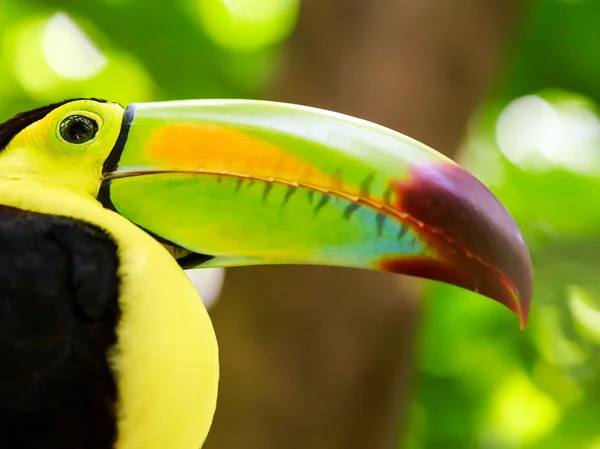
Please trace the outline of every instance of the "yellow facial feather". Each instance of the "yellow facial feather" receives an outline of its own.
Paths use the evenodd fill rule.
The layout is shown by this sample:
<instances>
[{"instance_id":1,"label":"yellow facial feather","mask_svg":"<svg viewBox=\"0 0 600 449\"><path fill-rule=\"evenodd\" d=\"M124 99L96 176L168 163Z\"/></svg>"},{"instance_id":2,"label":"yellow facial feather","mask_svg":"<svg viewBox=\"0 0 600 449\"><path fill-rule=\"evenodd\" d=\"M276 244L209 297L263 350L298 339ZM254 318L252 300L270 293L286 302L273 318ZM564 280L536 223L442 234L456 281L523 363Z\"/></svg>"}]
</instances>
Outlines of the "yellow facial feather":
<instances>
[{"instance_id":1,"label":"yellow facial feather","mask_svg":"<svg viewBox=\"0 0 600 449\"><path fill-rule=\"evenodd\" d=\"M120 105L112 103L102 103L90 100L79 100L64 105L54 110L41 120L32 124L17 135L0 154L0 177L35 179L44 184L62 187L78 194L96 196L101 182L102 167L119 134L124 111ZM59 128L62 121L73 115L87 116L97 122L98 130L93 140L82 144L72 144L65 141L60 135Z\"/></svg>"}]
</instances>

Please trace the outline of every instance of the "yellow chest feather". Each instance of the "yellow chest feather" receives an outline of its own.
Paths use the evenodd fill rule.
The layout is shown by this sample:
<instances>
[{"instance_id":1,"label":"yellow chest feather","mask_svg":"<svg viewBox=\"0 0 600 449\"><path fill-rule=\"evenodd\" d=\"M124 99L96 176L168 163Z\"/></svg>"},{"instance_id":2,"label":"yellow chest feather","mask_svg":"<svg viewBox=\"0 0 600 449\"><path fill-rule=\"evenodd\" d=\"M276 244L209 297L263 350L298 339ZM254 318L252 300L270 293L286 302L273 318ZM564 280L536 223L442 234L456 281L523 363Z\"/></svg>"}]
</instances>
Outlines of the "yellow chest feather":
<instances>
[{"instance_id":1,"label":"yellow chest feather","mask_svg":"<svg viewBox=\"0 0 600 449\"><path fill-rule=\"evenodd\" d=\"M210 319L194 287L169 253L151 237L119 215L104 208L92 199L58 189L54 190L23 182L0 180L0 196L2 204L32 211L81 219L106 230L115 240L119 247L121 285L120 300L122 316L117 333L119 342L110 357L119 388L117 449L199 449L207 436L216 406L219 372L217 342Z\"/></svg>"}]
</instances>

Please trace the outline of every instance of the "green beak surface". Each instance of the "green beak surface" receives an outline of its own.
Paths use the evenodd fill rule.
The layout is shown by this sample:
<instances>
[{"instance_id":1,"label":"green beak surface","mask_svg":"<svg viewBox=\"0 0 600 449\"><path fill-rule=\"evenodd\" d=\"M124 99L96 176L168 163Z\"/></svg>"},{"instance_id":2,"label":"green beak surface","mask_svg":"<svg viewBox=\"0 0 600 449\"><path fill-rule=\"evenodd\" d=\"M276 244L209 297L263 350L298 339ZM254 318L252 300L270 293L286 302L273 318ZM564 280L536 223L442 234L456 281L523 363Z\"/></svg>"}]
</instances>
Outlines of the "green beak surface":
<instances>
[{"instance_id":1,"label":"green beak surface","mask_svg":"<svg viewBox=\"0 0 600 449\"><path fill-rule=\"evenodd\" d=\"M507 211L485 186L454 162L426 146L389 129L348 116L312 108L272 102L241 100L204 100L128 105L119 141L105 164L105 179L99 196L102 202L159 239L199 255L194 259L206 267L266 264L307 264L334 265L388 271L441 281L481 293L504 304L520 316L524 326L532 294L532 265L519 229Z\"/></svg>"}]
</instances>

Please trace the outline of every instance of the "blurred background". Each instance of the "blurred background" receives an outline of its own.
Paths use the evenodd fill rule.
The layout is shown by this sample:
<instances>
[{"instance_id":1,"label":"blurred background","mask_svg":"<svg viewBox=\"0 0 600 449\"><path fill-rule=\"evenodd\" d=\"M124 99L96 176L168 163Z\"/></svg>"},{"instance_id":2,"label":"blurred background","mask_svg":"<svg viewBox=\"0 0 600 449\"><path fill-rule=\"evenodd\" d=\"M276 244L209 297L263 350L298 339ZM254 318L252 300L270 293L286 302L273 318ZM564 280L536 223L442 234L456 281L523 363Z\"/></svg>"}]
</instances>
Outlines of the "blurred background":
<instances>
[{"instance_id":1,"label":"blurred background","mask_svg":"<svg viewBox=\"0 0 600 449\"><path fill-rule=\"evenodd\" d=\"M70 97L95 96L122 103L208 97L264 98L319 106L376 121L418 139L460 161L495 191L520 224L532 252L535 270L535 296L527 329L520 332L517 318L496 303L457 288L378 273L318 267L262 267L196 272L191 274L208 302L221 346L221 394L214 425L205 447L209 449L421 449L600 448L600 201L600 49L600 0L171 0L0 0L0 122L21 111Z\"/></svg>"}]
</instances>

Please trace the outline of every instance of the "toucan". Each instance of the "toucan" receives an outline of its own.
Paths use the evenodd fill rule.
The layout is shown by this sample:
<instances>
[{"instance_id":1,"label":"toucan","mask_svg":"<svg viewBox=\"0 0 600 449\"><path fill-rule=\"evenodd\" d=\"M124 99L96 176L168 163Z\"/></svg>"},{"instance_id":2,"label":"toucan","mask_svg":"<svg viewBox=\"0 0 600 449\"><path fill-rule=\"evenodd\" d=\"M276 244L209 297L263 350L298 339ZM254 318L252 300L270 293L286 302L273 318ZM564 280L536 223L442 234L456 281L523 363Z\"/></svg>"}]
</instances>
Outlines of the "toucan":
<instances>
[{"instance_id":1,"label":"toucan","mask_svg":"<svg viewBox=\"0 0 600 449\"><path fill-rule=\"evenodd\" d=\"M92 97L64 101L18 114L0 126L0 449L198 449L204 444L216 409L219 376L218 345L209 316L184 269L269 264L316 264L385 271L444 282L489 297L514 311L525 326L532 296L532 264L521 231L507 210L479 180L453 161L420 142L377 124L321 109L269 101L204 99L133 104L126 106Z\"/></svg>"}]
</instances>

